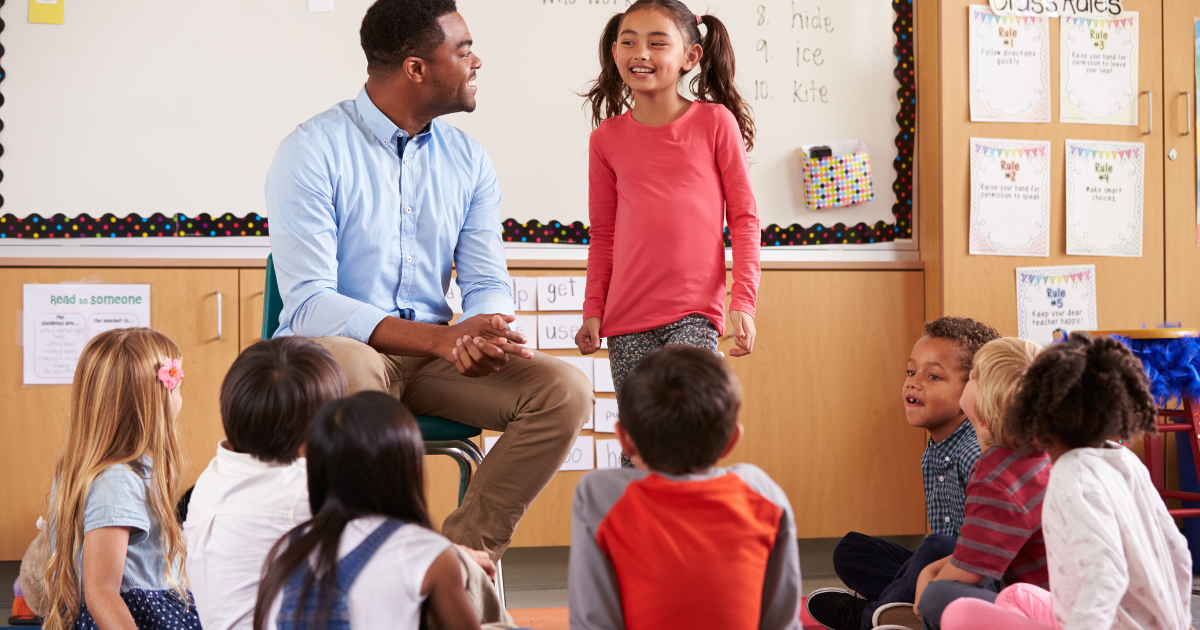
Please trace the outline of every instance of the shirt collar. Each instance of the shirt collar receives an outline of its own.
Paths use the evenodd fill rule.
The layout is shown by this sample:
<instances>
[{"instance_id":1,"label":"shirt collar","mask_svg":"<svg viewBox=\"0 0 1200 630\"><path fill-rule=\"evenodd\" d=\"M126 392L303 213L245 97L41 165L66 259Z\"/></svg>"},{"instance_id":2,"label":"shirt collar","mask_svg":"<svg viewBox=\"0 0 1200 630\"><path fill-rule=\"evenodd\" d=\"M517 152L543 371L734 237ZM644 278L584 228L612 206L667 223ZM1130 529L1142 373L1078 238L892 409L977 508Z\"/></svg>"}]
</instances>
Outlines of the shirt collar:
<instances>
[{"instance_id":1,"label":"shirt collar","mask_svg":"<svg viewBox=\"0 0 1200 630\"><path fill-rule=\"evenodd\" d=\"M936 450L940 450L944 448L952 448L958 443L969 433L974 435L974 430L969 419L964 421L962 425L954 432L940 443L935 443L930 436L928 440L928 445Z\"/></svg>"},{"instance_id":2,"label":"shirt collar","mask_svg":"<svg viewBox=\"0 0 1200 630\"><path fill-rule=\"evenodd\" d=\"M217 461L217 470L223 474L237 476L253 476L274 468L284 468L294 466L306 467L306 458L299 458L288 464L280 464L264 462L248 454L235 452L231 449L227 440L223 440L218 444Z\"/></svg>"},{"instance_id":3,"label":"shirt collar","mask_svg":"<svg viewBox=\"0 0 1200 630\"><path fill-rule=\"evenodd\" d=\"M364 85L355 101L359 114L377 139L390 145L397 135L407 138L409 134L394 123L373 103L366 90ZM423 137L433 129L432 120L417 137Z\"/></svg>"}]
</instances>

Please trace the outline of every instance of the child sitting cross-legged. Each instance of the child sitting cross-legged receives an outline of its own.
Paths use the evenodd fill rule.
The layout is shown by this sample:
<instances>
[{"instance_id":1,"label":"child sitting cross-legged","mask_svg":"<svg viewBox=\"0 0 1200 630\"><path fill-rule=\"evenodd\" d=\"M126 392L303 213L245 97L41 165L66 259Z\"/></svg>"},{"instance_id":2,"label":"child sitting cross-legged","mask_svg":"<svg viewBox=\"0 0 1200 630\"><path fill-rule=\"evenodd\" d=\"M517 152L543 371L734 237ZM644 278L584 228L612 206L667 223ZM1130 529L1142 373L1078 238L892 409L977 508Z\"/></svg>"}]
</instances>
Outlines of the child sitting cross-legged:
<instances>
[{"instance_id":1,"label":"child sitting cross-legged","mask_svg":"<svg viewBox=\"0 0 1200 630\"><path fill-rule=\"evenodd\" d=\"M308 423L320 407L345 395L346 379L334 357L320 345L301 337L284 337L256 342L240 354L226 375L220 393L220 408L226 439L217 446L216 456L198 479L193 489L184 526L188 549L187 570L204 630L250 630L263 564L272 546L288 531L311 518L303 443Z\"/></svg>"},{"instance_id":2,"label":"child sitting cross-legged","mask_svg":"<svg viewBox=\"0 0 1200 630\"><path fill-rule=\"evenodd\" d=\"M85 345L75 369L63 446L56 465L50 501L49 525L50 553L44 573L48 612L43 626L49 630L132 629L199 630L201 626L182 569L186 546L173 507L186 466L176 420L183 404L181 353L176 344L159 332L146 328L127 328L100 333Z\"/></svg>"},{"instance_id":3,"label":"child sitting cross-legged","mask_svg":"<svg viewBox=\"0 0 1200 630\"><path fill-rule=\"evenodd\" d=\"M290 531L270 550L254 608L254 630L340 630L388 628L411 630L426 627L422 615L427 603L430 627L459 630L481 629L478 610L470 600L464 580L464 563L471 563L451 541L432 530L424 492L424 445L418 425L408 408L384 392L362 392L324 405L311 420L305 442L309 501L313 518ZM505 613L505 620L484 627L513 628Z\"/></svg>"},{"instance_id":4,"label":"child sitting cross-legged","mask_svg":"<svg viewBox=\"0 0 1200 630\"><path fill-rule=\"evenodd\" d=\"M992 602L1002 584L1026 583L1045 588L1048 582L1045 546L1042 529L1043 499L1051 472L1050 460L1044 452L1020 450L1010 431L1006 413L1017 394L1025 373L1041 349L1035 342L1016 338L1003 338L988 343L975 355L973 368L961 399L961 405L975 428L983 452L968 484L963 527L953 554L926 567L921 573L916 590L916 606L925 628L936 630L941 627L942 612L949 603L964 596Z\"/></svg>"},{"instance_id":5,"label":"child sitting cross-legged","mask_svg":"<svg viewBox=\"0 0 1200 630\"><path fill-rule=\"evenodd\" d=\"M1125 440L1156 430L1156 413L1143 366L1129 349L1114 339L1092 339L1082 333L1073 333L1068 341L1049 347L1030 367L1010 413L1011 434L1029 449L1045 449L1054 463L1045 495L1043 513L1050 591L1022 583L1007 587L992 603L967 597L950 603L942 614L941 627L947 630L1095 630L1156 628L1166 630L1186 630L1191 623L1192 575L1188 545L1152 483L1147 469L1131 451L1113 440Z\"/></svg>"},{"instance_id":6,"label":"child sitting cross-legged","mask_svg":"<svg viewBox=\"0 0 1200 630\"><path fill-rule=\"evenodd\" d=\"M833 556L834 571L850 590L831 588L814 591L807 599L807 610L816 622L835 630L869 630L877 618L898 613L911 619L917 582L921 571L928 565L953 553L963 520L967 483L980 455L980 446L974 429L960 403L976 351L1001 336L992 326L968 318L947 316L925 323L923 335L916 341L908 362L901 395L908 424L929 433L921 464L930 533L915 552L893 542L855 532L848 533L836 546ZM881 624L898 621L886 618Z\"/></svg>"},{"instance_id":7,"label":"child sitting cross-legged","mask_svg":"<svg viewBox=\"0 0 1200 630\"><path fill-rule=\"evenodd\" d=\"M709 350L683 346L669 346L648 354L627 378L620 393L617 437L636 468L595 471L584 476L577 486L573 504L569 586L570 625L573 630L661 629L665 628L798 629L801 582L794 516L786 495L761 469L745 463L718 469L714 464L732 450L744 431L737 419L742 389L725 363Z\"/></svg>"}]
</instances>

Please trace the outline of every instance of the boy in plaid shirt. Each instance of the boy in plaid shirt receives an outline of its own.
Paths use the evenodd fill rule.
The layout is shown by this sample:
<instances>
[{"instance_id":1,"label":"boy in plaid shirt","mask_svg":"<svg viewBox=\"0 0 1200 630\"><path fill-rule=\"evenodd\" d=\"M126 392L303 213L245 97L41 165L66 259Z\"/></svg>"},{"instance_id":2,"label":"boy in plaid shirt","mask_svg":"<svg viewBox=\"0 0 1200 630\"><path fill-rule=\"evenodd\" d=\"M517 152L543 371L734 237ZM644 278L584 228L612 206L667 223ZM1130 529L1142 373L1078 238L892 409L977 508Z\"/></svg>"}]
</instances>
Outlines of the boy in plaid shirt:
<instances>
[{"instance_id":1,"label":"boy in plaid shirt","mask_svg":"<svg viewBox=\"0 0 1200 630\"><path fill-rule=\"evenodd\" d=\"M929 564L952 554L963 522L967 483L980 453L977 436L959 402L971 369L974 354L985 344L1001 336L993 327L967 318L945 317L926 323L923 336L914 344L902 392L908 424L928 431L927 446L921 462L931 534L915 552L893 543L855 532L849 532L835 548L833 561L836 574L851 591L840 589L821 589L808 596L806 608L814 620L832 630L870 630L874 611L889 604L907 603L910 615L920 572Z\"/></svg>"}]
</instances>

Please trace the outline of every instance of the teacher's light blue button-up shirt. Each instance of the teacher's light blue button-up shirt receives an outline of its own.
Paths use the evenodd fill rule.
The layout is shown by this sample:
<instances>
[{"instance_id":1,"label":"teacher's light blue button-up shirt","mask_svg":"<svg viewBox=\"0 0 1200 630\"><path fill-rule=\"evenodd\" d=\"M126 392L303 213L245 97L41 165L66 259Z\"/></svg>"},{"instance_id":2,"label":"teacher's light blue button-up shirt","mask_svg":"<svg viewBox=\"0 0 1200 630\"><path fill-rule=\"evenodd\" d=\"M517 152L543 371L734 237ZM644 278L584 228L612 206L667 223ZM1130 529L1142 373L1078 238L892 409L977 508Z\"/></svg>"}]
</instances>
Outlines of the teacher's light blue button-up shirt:
<instances>
[{"instance_id":1,"label":"teacher's light blue button-up shirt","mask_svg":"<svg viewBox=\"0 0 1200 630\"><path fill-rule=\"evenodd\" d=\"M454 316L445 298L454 262L463 299L464 315L514 312L498 208L501 196L494 167L483 148L464 133L436 118L424 132L410 139L374 105L364 88L355 100L344 101L298 126L278 147L265 186L273 260L284 306L275 336L295 334L306 337L347 336L365 343L382 319L389 316L436 324L447 322Z\"/></svg>"}]
</instances>

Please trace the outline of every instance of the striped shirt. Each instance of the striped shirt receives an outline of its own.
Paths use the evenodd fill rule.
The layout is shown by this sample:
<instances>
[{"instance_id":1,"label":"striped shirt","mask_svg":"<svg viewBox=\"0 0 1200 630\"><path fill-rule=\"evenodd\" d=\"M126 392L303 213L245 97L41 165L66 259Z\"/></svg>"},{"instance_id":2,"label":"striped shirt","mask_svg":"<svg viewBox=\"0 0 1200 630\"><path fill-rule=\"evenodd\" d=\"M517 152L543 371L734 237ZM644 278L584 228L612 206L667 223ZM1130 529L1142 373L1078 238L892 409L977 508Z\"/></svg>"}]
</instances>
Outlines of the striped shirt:
<instances>
[{"instance_id":1,"label":"striped shirt","mask_svg":"<svg viewBox=\"0 0 1200 630\"><path fill-rule=\"evenodd\" d=\"M969 421L965 421L954 433L939 443L929 439L921 461L928 516L931 533L958 537L963 521L967 483L980 455L980 449L974 428Z\"/></svg>"},{"instance_id":2,"label":"striped shirt","mask_svg":"<svg viewBox=\"0 0 1200 630\"><path fill-rule=\"evenodd\" d=\"M959 569L1008 583L1025 582L1045 588L1049 588L1046 553L1041 520L1043 502L1050 477L1051 465L1048 455L1041 453L1034 454L995 447L981 457L968 485L964 524L950 563Z\"/></svg>"}]
</instances>

